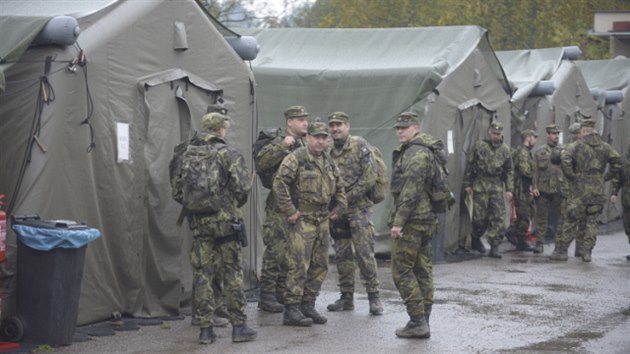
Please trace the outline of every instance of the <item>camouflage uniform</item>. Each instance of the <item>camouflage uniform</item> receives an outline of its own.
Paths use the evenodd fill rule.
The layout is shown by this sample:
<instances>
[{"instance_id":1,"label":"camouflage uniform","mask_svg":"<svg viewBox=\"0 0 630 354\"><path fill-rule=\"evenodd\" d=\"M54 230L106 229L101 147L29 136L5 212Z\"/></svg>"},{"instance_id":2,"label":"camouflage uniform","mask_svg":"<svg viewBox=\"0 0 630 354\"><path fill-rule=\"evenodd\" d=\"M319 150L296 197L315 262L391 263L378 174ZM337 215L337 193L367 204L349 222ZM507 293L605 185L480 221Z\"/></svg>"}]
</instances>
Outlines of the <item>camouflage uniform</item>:
<instances>
[{"instance_id":1,"label":"camouflage uniform","mask_svg":"<svg viewBox=\"0 0 630 354\"><path fill-rule=\"evenodd\" d=\"M553 253L566 255L567 248L575 235L584 230L584 238L581 253L584 261L590 261L591 252L596 243L598 214L602 211L606 198L603 194L603 187L606 179L605 171L608 164L610 168L610 175L615 176L621 168L621 157L610 145L602 141L601 137L595 131L585 135L583 139L572 144L561 153L562 169L578 197L567 206L567 213L571 219L571 223L564 228L565 232L556 240L556 248ZM589 120L582 122L582 126L593 127L595 122Z\"/></svg>"},{"instance_id":2,"label":"camouflage uniform","mask_svg":"<svg viewBox=\"0 0 630 354\"><path fill-rule=\"evenodd\" d=\"M260 283L261 293L276 294L281 302L285 292L286 270L286 236L288 232L286 218L278 206L274 193L271 190L267 197L265 207L265 221L263 225L263 243L265 247L262 259L262 265ZM295 137L297 143L290 145L284 142L284 136L276 138L259 152L257 157L257 162L261 169L265 170L272 169L276 172L282 161L286 156L297 148L305 146L304 138L300 137Z\"/></svg>"},{"instance_id":3,"label":"camouflage uniform","mask_svg":"<svg viewBox=\"0 0 630 354\"><path fill-rule=\"evenodd\" d=\"M510 149L505 143L496 143L485 139L476 142L468 158L463 181L463 188L472 187L473 195L473 223L472 238L478 240L485 234L491 246L498 247L502 237L504 227L505 207L503 188L505 188L505 192L512 192L514 183L513 167ZM497 125L497 131L502 131L502 125L495 122L490 128Z\"/></svg>"},{"instance_id":4,"label":"camouflage uniform","mask_svg":"<svg viewBox=\"0 0 630 354\"><path fill-rule=\"evenodd\" d=\"M297 304L314 303L317 297L328 270L329 228L329 204L333 201L338 211L345 209L347 203L339 173L332 159L324 152L317 156L310 152L309 147L301 147L285 157L273 181L273 191L277 199L277 204L286 218L300 211L300 216L295 224L289 224L287 243L287 269L285 302L285 316L289 307ZM314 123L313 132L309 126L309 134L319 134L320 130L327 135L327 127L322 123Z\"/></svg>"},{"instance_id":5,"label":"camouflage uniform","mask_svg":"<svg viewBox=\"0 0 630 354\"><path fill-rule=\"evenodd\" d=\"M246 302L243 281L241 245L232 237L233 233L231 226L235 220L242 220L242 214L239 208L246 203L251 186L249 173L243 157L239 152L231 147L227 147L219 150L218 158L225 171L224 179L225 189L224 202L219 212L210 215L198 214L188 215L188 221L194 237L190 254L191 263L193 268L193 283L194 321L201 327L211 327L214 310L214 291L212 285L216 273L223 273L223 283L230 320L233 326L243 325L246 321L245 308ZM213 133L209 133L201 138L209 144L225 144L225 140Z\"/></svg>"},{"instance_id":6,"label":"camouflage uniform","mask_svg":"<svg viewBox=\"0 0 630 354\"><path fill-rule=\"evenodd\" d=\"M535 165L534 188L538 190L540 194L536 201L536 222L535 231L537 239L537 245L542 245L545 238L554 239L563 228L563 221L560 214L562 209L563 197L566 193L568 187L562 170L560 166L560 155L565 146L547 140L547 144L541 147L534 152L535 160ZM548 133L553 132L559 132L558 128L554 125L550 125L545 128Z\"/></svg>"},{"instance_id":7,"label":"camouflage uniform","mask_svg":"<svg viewBox=\"0 0 630 354\"><path fill-rule=\"evenodd\" d=\"M374 256L374 231L370 222L372 201L366 196L375 183L377 178L376 164L374 160L368 143L361 137L348 135L342 146L337 146L337 140L329 153L337 165L343 181L348 202L348 208L345 214L338 220L331 222L331 234L334 240L335 260L339 276L339 285L342 296L351 297L355 289L355 270L358 263L362 282L372 300L378 297L379 285L376 260ZM329 122L348 122L348 116L342 112L335 112L329 118ZM343 309L345 302L328 305L328 310L334 311ZM373 309L372 314L380 314L382 310Z\"/></svg>"},{"instance_id":8,"label":"camouflage uniform","mask_svg":"<svg viewBox=\"0 0 630 354\"><path fill-rule=\"evenodd\" d=\"M623 159L622 167L619 174L612 177L613 187L610 195L617 195L621 188L621 203L623 210L622 214L624 230L630 242L630 144Z\"/></svg>"},{"instance_id":9,"label":"camouflage uniform","mask_svg":"<svg viewBox=\"0 0 630 354\"><path fill-rule=\"evenodd\" d=\"M417 133L414 137L399 146L393 153L391 185L391 192L394 199L394 205L388 221L389 227L397 226L402 227L403 238L393 239L391 244L392 276L395 284L406 306L407 312L412 320L417 318L428 317L432 309L434 290L432 267L432 237L437 232L438 220L436 215L433 211L428 190L431 184L430 178L438 167L437 162L433 154L429 149L413 143L428 138L435 140L426 134ZM404 123L405 117L399 119Z\"/></svg>"},{"instance_id":10,"label":"camouflage uniform","mask_svg":"<svg viewBox=\"0 0 630 354\"><path fill-rule=\"evenodd\" d=\"M516 219L514 223L514 227L517 241L517 249L522 250L527 246L527 238L530 221L534 218L534 203L530 191L534 174L534 162L532 152L532 147L523 144L513 152L512 157L514 168L514 198L516 206ZM535 132L531 130L526 130L521 133L522 137L531 136L535 136Z\"/></svg>"}]
</instances>

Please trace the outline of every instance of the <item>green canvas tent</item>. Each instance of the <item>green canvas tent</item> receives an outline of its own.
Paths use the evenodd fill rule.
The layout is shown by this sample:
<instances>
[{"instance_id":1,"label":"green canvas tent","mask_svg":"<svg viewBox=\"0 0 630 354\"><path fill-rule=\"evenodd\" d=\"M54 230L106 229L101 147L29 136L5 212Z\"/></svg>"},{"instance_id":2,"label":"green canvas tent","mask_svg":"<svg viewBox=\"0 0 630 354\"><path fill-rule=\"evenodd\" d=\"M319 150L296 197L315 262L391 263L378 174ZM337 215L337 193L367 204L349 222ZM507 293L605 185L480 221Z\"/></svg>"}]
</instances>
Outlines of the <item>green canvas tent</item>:
<instances>
[{"instance_id":1,"label":"green canvas tent","mask_svg":"<svg viewBox=\"0 0 630 354\"><path fill-rule=\"evenodd\" d=\"M406 111L414 111L420 114L422 130L444 141L448 151L449 183L459 201L443 219L441 230L434 244L436 261L443 256L442 246L448 252L456 250L470 230L470 223L463 203L461 184L467 153L476 140L485 135L491 119L502 121L510 129L509 90L506 79L490 45L486 29L474 26L453 27L400 28L386 29L269 29L249 31L238 29L238 33L254 35L261 47L261 51L252 65L257 84L256 93L258 105L259 128L284 127L283 109L294 104L304 105L314 121L317 116L324 120L330 112L344 111L350 114L351 134L362 135L382 150L387 163L391 164L391 152L399 144L392 128L397 114ZM386 223L393 200L387 199L374 208L374 222L377 234L376 252L389 250L389 233ZM263 198L259 198L257 215L264 215Z\"/></svg>"},{"instance_id":2,"label":"green canvas tent","mask_svg":"<svg viewBox=\"0 0 630 354\"><path fill-rule=\"evenodd\" d=\"M538 146L546 144L545 126L553 123L559 126L561 130L561 142L564 142L568 126L582 117L594 117L596 109L596 104L580 71L572 61L566 58L576 58L577 47L566 47L525 50L500 51L496 53L510 83L515 91L511 101L513 106L512 147L520 145L520 131L526 129L534 129L539 135Z\"/></svg>"},{"instance_id":3,"label":"green canvas tent","mask_svg":"<svg viewBox=\"0 0 630 354\"><path fill-rule=\"evenodd\" d=\"M211 19L194 0L161 1L4 1L0 2L0 31L3 35L0 99L0 192L7 195L11 213L15 215L38 213L44 218L82 221L102 231L102 237L88 245L80 298L79 324L108 318L114 311L141 317L176 315L191 289L191 272L188 255L191 236L186 225L178 228L175 223L181 207L171 200L168 167L174 145L200 127L200 118L211 105L222 99L233 121L228 137L244 154L251 169L251 144L256 124L253 75L247 65L228 44ZM45 44L30 46L31 42L51 19L59 15L69 15L77 20L81 32L75 45ZM4 316L12 314L15 302L15 234L8 234L8 261L2 264ZM248 282L253 285L257 251L256 246L244 249ZM245 207L246 223L252 226L254 202Z\"/></svg>"}]
</instances>

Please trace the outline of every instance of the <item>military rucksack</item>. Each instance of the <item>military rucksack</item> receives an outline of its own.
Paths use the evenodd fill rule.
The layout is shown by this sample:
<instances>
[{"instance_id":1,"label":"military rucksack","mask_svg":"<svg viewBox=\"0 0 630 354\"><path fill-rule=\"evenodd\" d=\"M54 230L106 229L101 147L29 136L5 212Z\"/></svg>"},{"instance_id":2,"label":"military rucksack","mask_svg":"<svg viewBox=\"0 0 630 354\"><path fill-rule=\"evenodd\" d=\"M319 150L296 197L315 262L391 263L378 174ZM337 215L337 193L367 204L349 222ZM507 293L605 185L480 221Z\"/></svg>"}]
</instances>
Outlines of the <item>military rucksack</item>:
<instances>
[{"instance_id":1,"label":"military rucksack","mask_svg":"<svg viewBox=\"0 0 630 354\"><path fill-rule=\"evenodd\" d=\"M448 177L449 173L446 164L448 162L443 150L443 144L441 140L436 140L432 142L424 142L413 139L412 144L415 145L420 146L431 152L434 158L437 163L437 167L434 174L430 178L430 185L427 191L431 200L432 209L434 213L444 213L456 202L448 184Z\"/></svg>"},{"instance_id":2,"label":"military rucksack","mask_svg":"<svg viewBox=\"0 0 630 354\"><path fill-rule=\"evenodd\" d=\"M376 146L370 145L370 150L372 154L376 167L377 171L377 179L375 184L367 194L368 199L369 199L375 204L377 204L384 200L388 190L389 184L386 165L383 159L383 156L381 152Z\"/></svg>"},{"instance_id":3,"label":"military rucksack","mask_svg":"<svg viewBox=\"0 0 630 354\"><path fill-rule=\"evenodd\" d=\"M219 151L226 148L225 144L220 143L208 144L194 137L177 145L174 149L174 154L169 165L169 172L173 199L182 205L187 213L206 213L211 214L220 211L223 202L222 197L225 190L226 181L222 178L223 169L219 161L218 155Z\"/></svg>"},{"instance_id":4,"label":"military rucksack","mask_svg":"<svg viewBox=\"0 0 630 354\"><path fill-rule=\"evenodd\" d=\"M260 131L258 136L252 147L252 152L255 165L256 172L263 186L268 189L271 189L273 184L273 178L276 171L277 167L264 169L259 165L258 156L259 152L276 138L281 136L282 132L281 128L270 128L268 129L264 129Z\"/></svg>"}]
</instances>

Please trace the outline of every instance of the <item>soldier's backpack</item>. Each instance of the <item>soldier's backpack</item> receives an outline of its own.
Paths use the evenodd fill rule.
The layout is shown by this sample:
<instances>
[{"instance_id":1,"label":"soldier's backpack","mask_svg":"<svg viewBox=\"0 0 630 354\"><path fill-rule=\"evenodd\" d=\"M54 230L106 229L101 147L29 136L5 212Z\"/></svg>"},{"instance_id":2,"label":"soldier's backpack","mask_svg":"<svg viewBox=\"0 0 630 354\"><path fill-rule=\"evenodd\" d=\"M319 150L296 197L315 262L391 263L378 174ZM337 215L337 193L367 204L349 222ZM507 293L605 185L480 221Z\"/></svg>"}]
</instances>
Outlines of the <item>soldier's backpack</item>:
<instances>
[{"instance_id":1,"label":"soldier's backpack","mask_svg":"<svg viewBox=\"0 0 630 354\"><path fill-rule=\"evenodd\" d=\"M260 131L258 136L252 147L252 152L255 165L255 169L258 177L264 188L271 189L273 184L273 178L275 171L276 173L277 166L271 167L267 169L263 169L260 165L259 167L258 156L259 152L276 138L282 136L282 129L278 128L271 128L269 129L264 129Z\"/></svg>"},{"instance_id":2,"label":"soldier's backpack","mask_svg":"<svg viewBox=\"0 0 630 354\"><path fill-rule=\"evenodd\" d=\"M222 178L222 168L218 158L219 151L227 147L225 144L207 144L194 137L177 145L174 149L174 154L169 165L169 172L173 199L182 205L187 214L204 213L211 214L219 211L223 203L222 196L225 190L225 182Z\"/></svg>"},{"instance_id":3,"label":"soldier's backpack","mask_svg":"<svg viewBox=\"0 0 630 354\"><path fill-rule=\"evenodd\" d=\"M378 204L384 200L388 190L389 184L387 173L387 168L385 163L381 152L376 146L370 145L370 150L374 159L377 170L377 179L375 184L367 194L368 199L370 199L374 204Z\"/></svg>"},{"instance_id":4,"label":"soldier's backpack","mask_svg":"<svg viewBox=\"0 0 630 354\"><path fill-rule=\"evenodd\" d=\"M414 140L412 145L418 145L432 152L434 158L437 163L438 167L430 178L430 186L428 193L431 200L432 209L434 213L444 213L456 202L448 184L448 177L449 173L446 164L448 162L443 150L443 144L441 140L435 140L430 142L426 142Z\"/></svg>"}]
</instances>

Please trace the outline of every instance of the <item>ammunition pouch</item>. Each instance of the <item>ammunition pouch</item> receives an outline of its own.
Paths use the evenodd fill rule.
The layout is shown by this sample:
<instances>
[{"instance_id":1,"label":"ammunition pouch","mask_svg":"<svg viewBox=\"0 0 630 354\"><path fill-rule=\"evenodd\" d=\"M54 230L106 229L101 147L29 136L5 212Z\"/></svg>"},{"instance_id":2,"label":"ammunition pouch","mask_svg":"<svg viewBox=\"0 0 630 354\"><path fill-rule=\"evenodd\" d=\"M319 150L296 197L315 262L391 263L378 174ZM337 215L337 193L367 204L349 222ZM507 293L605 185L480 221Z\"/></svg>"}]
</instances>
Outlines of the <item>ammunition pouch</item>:
<instances>
[{"instance_id":1,"label":"ammunition pouch","mask_svg":"<svg viewBox=\"0 0 630 354\"><path fill-rule=\"evenodd\" d=\"M349 220L345 217L340 217L339 219L330 221L330 234L333 240L348 239L352 238Z\"/></svg>"}]
</instances>

